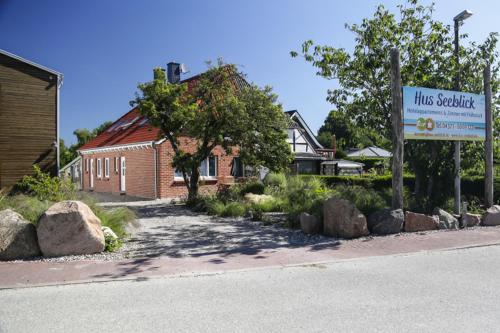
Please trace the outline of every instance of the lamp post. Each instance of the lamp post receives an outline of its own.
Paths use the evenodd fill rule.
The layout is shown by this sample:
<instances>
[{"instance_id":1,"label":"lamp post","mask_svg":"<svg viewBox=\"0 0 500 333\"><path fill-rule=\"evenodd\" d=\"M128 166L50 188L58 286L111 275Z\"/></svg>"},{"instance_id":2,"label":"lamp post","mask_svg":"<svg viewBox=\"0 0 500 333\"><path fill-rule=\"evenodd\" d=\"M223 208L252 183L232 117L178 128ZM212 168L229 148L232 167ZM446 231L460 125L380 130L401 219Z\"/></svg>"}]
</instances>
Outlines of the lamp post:
<instances>
[{"instance_id":1,"label":"lamp post","mask_svg":"<svg viewBox=\"0 0 500 333\"><path fill-rule=\"evenodd\" d=\"M460 174L460 159L461 141L455 141L454 159L455 163L454 194L454 210L455 214L461 214L461 197ZM455 56L457 67L455 82L455 90L460 92L460 77L459 54L459 28L463 21L472 16L472 12L465 10L460 13L454 17L454 32L455 38L454 42L455 50Z\"/></svg>"}]
</instances>

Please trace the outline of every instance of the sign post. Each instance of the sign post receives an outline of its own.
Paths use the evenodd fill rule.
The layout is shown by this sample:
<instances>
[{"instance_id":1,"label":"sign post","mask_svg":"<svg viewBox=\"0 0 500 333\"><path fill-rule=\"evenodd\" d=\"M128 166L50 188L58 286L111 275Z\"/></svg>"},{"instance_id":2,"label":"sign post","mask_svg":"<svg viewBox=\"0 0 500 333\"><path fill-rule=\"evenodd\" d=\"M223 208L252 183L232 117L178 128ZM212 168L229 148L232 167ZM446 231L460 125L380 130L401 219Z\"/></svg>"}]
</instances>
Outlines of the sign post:
<instances>
[{"instance_id":1,"label":"sign post","mask_svg":"<svg viewBox=\"0 0 500 333\"><path fill-rule=\"evenodd\" d=\"M400 68L400 54L398 48L393 48L391 51L391 75L392 115L393 148L392 171L392 209L403 209L403 140L402 113L402 88Z\"/></svg>"},{"instance_id":2,"label":"sign post","mask_svg":"<svg viewBox=\"0 0 500 333\"><path fill-rule=\"evenodd\" d=\"M491 100L492 96L491 85L491 79L490 64L487 64L483 72L484 82L485 106L486 130L485 155L485 204L487 208L493 206L493 160L492 117Z\"/></svg>"}]
</instances>

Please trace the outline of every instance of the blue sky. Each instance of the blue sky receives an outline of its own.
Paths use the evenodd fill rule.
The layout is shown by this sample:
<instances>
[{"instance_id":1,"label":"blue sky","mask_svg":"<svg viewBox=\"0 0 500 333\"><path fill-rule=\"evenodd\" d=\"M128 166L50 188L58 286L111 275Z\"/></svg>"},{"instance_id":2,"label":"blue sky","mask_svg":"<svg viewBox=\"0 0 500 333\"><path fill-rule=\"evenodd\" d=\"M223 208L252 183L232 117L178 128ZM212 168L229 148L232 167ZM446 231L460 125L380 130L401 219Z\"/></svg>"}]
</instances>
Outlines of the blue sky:
<instances>
[{"instance_id":1,"label":"blue sky","mask_svg":"<svg viewBox=\"0 0 500 333\"><path fill-rule=\"evenodd\" d=\"M190 1L125 1L97 0L75 1L53 0L42 1L24 0L0 0L0 48L64 73L64 83L61 96L61 138L70 143L75 141L72 133L75 128L93 128L104 121L115 119L130 109L129 102L134 96L137 83L151 80L153 67L163 66L170 61L184 62L190 70L189 77L206 69L205 61L221 57L227 62L238 64L254 83L273 86L285 110L298 109L315 132L333 106L325 101L327 88L335 88L335 82L315 76L315 70L301 59L291 59L288 51L297 50L305 39L312 39L316 42L350 49L353 45L353 35L344 29L344 23L356 23L371 15L380 2L394 11L401 1L359 0L344 1L324 0L308 0L273 1L265 0L239 1L208 0ZM492 0L478 1L437 1L435 17L450 24L454 15L466 8L475 12L461 30L470 34L471 40L483 41L490 31L499 31L500 25L497 15L500 11L500 2Z\"/></svg>"}]
</instances>

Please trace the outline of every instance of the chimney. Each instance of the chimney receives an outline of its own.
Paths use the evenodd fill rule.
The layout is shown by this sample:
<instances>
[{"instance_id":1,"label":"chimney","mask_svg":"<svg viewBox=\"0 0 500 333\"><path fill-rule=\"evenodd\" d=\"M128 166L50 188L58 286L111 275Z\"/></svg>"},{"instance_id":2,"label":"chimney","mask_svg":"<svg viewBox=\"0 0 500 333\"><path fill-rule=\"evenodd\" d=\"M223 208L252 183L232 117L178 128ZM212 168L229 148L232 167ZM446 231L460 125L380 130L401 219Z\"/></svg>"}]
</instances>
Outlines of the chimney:
<instances>
[{"instance_id":1,"label":"chimney","mask_svg":"<svg viewBox=\"0 0 500 333\"><path fill-rule=\"evenodd\" d=\"M169 83L179 83L180 81L180 63L170 62L167 65L167 78Z\"/></svg>"}]
</instances>

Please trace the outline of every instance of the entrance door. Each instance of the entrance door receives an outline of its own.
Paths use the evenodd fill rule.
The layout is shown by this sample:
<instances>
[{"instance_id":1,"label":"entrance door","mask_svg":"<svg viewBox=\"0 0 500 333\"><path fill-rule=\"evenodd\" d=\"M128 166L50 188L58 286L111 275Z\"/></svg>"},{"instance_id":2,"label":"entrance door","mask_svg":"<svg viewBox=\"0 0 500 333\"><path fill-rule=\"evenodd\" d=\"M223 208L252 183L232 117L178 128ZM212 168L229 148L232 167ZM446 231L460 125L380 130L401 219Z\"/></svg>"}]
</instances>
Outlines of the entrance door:
<instances>
[{"instance_id":1,"label":"entrance door","mask_svg":"<svg viewBox=\"0 0 500 333\"><path fill-rule=\"evenodd\" d=\"M90 188L93 189L94 185L94 159L90 159L90 175L89 179L90 183Z\"/></svg>"},{"instance_id":2,"label":"entrance door","mask_svg":"<svg viewBox=\"0 0 500 333\"><path fill-rule=\"evenodd\" d=\"M123 157L120 157L120 190L121 192L125 192L126 190L126 164L125 157L121 156Z\"/></svg>"}]
</instances>

